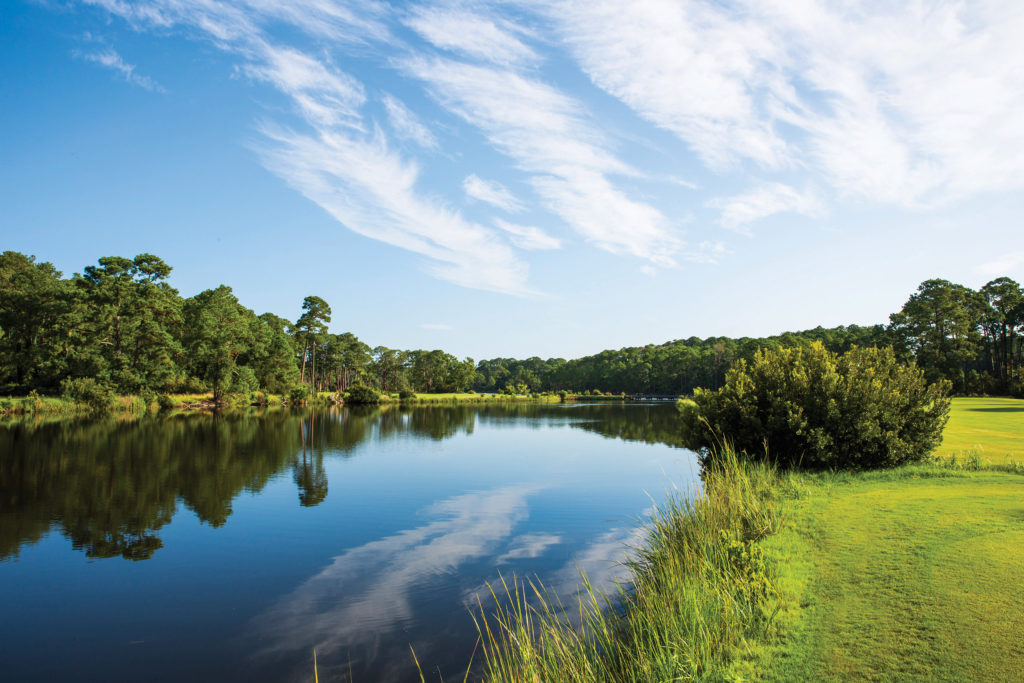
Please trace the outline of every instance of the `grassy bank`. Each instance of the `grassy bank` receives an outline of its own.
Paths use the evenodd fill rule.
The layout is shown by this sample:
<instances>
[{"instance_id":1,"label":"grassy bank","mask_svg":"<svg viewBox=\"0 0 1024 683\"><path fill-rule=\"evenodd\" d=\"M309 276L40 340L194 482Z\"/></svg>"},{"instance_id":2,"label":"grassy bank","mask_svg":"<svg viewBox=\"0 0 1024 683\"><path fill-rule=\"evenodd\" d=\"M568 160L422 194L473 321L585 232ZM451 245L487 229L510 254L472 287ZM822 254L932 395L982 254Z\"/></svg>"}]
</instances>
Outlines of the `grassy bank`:
<instances>
[{"instance_id":1,"label":"grassy bank","mask_svg":"<svg viewBox=\"0 0 1024 683\"><path fill-rule=\"evenodd\" d=\"M411 402L424 404L467 403L521 402L557 402L561 399L556 394L536 395L528 395L461 393L417 393Z\"/></svg>"},{"instance_id":2,"label":"grassy bank","mask_svg":"<svg viewBox=\"0 0 1024 683\"><path fill-rule=\"evenodd\" d=\"M527 682L623 682L694 680L740 671L756 643L772 639L774 613L781 607L771 562L764 552L763 539L775 532L780 524L777 475L768 466L743 464L734 457L725 457L723 467L705 475L705 485L698 496L673 498L656 511L630 567L632 576L629 586L608 599L588 586L580 603L564 606L538 586L504 585L497 594L498 612L492 615L482 606L480 626L487 681Z\"/></svg>"},{"instance_id":3,"label":"grassy bank","mask_svg":"<svg viewBox=\"0 0 1024 683\"><path fill-rule=\"evenodd\" d=\"M66 397L29 395L21 397L0 397L0 417L16 417L26 415L66 416L70 417L88 415L91 411L89 406ZM430 405L521 402L544 403L555 403L565 400L591 400L590 397L571 395L565 398L557 394L512 395L508 394L442 393L429 394L419 393L412 399L401 400L405 403ZM210 409L214 406L212 393L166 394L163 399L165 407L184 410L193 409ZM159 410L162 406L154 395L148 402L138 395L116 396L110 407L102 412L119 413L144 412L148 410ZM252 405L279 406L287 404L287 397L279 394L266 394L258 392L252 397L226 396L228 408ZM303 401L305 405L326 405L339 404L338 394L334 392L319 392ZM400 401L399 394L381 394L381 403L396 403Z\"/></svg>"},{"instance_id":4,"label":"grassy bank","mask_svg":"<svg viewBox=\"0 0 1024 683\"><path fill-rule=\"evenodd\" d=\"M30 395L19 397L0 397L0 416L15 417L27 415L56 416L66 415L70 417L87 415L93 412L89 405L64 396L46 396ZM114 397L109 409L102 411L116 414L123 413L144 412L148 410L157 410L162 408L155 395L147 399L137 395L124 395ZM203 394L176 394L166 395L167 406L179 409L207 406L212 402L212 393Z\"/></svg>"},{"instance_id":5,"label":"grassy bank","mask_svg":"<svg viewBox=\"0 0 1024 683\"><path fill-rule=\"evenodd\" d=\"M952 401L949 422L943 434L943 441L938 451L938 455L963 457L968 454L977 454L982 460L997 464L1012 461L1024 463L1024 400L1009 398L957 398Z\"/></svg>"},{"instance_id":6,"label":"grassy bank","mask_svg":"<svg viewBox=\"0 0 1024 683\"><path fill-rule=\"evenodd\" d=\"M514 585L497 592L498 612L482 606L481 632L488 680L505 682L735 680L797 681L818 680L1013 680L1024 668L1024 473L1024 465L1012 461L1024 448L1020 430L1023 402L1006 399L956 399L943 450L935 461L886 471L854 473L777 473L762 465L743 465L728 457L724 468L708 476L701 497L671 500L657 512L636 555L630 582L609 600L589 589L580 603L563 606L540 587ZM969 452L982 452L987 458L963 457Z\"/></svg>"}]
</instances>

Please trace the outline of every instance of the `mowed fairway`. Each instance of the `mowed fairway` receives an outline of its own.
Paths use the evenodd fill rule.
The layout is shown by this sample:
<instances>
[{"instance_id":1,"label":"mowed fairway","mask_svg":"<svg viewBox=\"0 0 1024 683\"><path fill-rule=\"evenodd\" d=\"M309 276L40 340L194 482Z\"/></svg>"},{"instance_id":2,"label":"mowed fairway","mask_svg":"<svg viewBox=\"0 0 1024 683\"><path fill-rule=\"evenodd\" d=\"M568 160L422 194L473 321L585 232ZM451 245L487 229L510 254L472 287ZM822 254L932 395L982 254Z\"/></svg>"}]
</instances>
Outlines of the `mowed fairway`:
<instances>
[{"instance_id":1,"label":"mowed fairway","mask_svg":"<svg viewBox=\"0 0 1024 683\"><path fill-rule=\"evenodd\" d=\"M1020 681L1024 672L1024 476L1006 473L966 473L905 469L901 475L858 476L832 484L814 483L805 499L792 502L793 527L771 540L782 556L786 589L799 596L800 608L782 618L791 622L781 651L774 655L767 679L801 681L819 680Z\"/></svg>"},{"instance_id":2,"label":"mowed fairway","mask_svg":"<svg viewBox=\"0 0 1024 683\"><path fill-rule=\"evenodd\" d=\"M952 402L949 422L943 434L943 441L936 454L942 456L961 456L975 451L981 458L995 464L1013 461L1024 464L1024 399L1000 398L955 398Z\"/></svg>"},{"instance_id":3,"label":"mowed fairway","mask_svg":"<svg viewBox=\"0 0 1024 683\"><path fill-rule=\"evenodd\" d=\"M777 616L783 639L768 651L764 680L977 681L1024 681L1024 473L988 470L971 472L924 465L887 472L856 474L792 475L796 496L785 503L790 517L785 529L767 542L779 558L781 588L791 606ZM1024 401L1009 399L956 399L943 448L947 455L977 450L992 463L1024 462Z\"/></svg>"}]
</instances>

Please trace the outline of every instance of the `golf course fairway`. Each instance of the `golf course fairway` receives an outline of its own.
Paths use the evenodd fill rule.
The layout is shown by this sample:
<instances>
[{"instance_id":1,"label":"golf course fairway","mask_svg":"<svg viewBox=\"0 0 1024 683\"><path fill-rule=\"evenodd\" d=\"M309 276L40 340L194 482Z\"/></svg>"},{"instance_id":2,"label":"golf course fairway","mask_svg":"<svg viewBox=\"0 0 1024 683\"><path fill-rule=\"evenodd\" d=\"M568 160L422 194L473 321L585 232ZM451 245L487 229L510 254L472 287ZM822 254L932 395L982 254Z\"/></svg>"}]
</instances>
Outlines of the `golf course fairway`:
<instances>
[{"instance_id":1,"label":"golf course fairway","mask_svg":"<svg viewBox=\"0 0 1024 683\"><path fill-rule=\"evenodd\" d=\"M943 449L946 455L976 449L985 454L980 469L920 465L885 472L787 475L790 490L784 502L787 518L782 531L765 541L778 560L778 585L785 605L777 616L780 640L754 659L762 662L747 671L754 678L789 681L846 680L897 681L1024 681L1024 467L1013 465L1014 454L1024 454L1024 401L1012 399L955 399Z\"/></svg>"}]
</instances>

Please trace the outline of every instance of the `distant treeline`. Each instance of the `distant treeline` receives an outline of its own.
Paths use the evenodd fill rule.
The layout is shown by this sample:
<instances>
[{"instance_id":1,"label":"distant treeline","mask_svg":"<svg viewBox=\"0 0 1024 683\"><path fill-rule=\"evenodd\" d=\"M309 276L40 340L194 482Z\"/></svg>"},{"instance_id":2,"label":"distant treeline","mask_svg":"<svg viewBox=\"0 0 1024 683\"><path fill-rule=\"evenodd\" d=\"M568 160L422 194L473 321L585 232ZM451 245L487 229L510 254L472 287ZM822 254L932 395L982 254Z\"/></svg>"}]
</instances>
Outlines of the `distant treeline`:
<instances>
[{"instance_id":1,"label":"distant treeline","mask_svg":"<svg viewBox=\"0 0 1024 683\"><path fill-rule=\"evenodd\" d=\"M1024 394L1024 292L1016 281L1005 277L991 281L978 291L940 279L926 280L897 313L891 314L889 325L823 327L762 338L694 337L661 344L611 350L573 360L531 358L524 360L499 358L479 362L473 388L479 391L501 391L506 385L534 391L598 389L605 392L640 394L689 394L698 387L719 389L730 366L739 359L750 361L757 349L802 347L819 340L828 350L842 354L853 346L892 346L901 362L917 362L930 382L948 378L958 394Z\"/></svg>"},{"instance_id":2,"label":"distant treeline","mask_svg":"<svg viewBox=\"0 0 1024 683\"><path fill-rule=\"evenodd\" d=\"M0 394L74 393L76 383L90 382L121 394L212 392L218 397L224 393L290 393L303 386L316 391L344 391L357 382L387 392L445 393L472 390L484 392L600 391L652 394L685 394L697 387L718 388L733 361L751 358L758 348L803 346L817 340L837 353L856 346L891 345L905 362L917 361L931 380L950 379L958 393L1024 393L1024 295L1018 282L1000 277L977 291L942 280L926 280L887 325L823 328L762 338L696 338L603 352L578 359L493 359L475 363L438 350L402 350L368 346L351 333L330 334L331 308L320 296L306 296L297 321L247 309L224 284L184 299L167 281L172 268L156 256L107 257L66 279L52 265L10 250L0 255Z\"/></svg>"}]
</instances>

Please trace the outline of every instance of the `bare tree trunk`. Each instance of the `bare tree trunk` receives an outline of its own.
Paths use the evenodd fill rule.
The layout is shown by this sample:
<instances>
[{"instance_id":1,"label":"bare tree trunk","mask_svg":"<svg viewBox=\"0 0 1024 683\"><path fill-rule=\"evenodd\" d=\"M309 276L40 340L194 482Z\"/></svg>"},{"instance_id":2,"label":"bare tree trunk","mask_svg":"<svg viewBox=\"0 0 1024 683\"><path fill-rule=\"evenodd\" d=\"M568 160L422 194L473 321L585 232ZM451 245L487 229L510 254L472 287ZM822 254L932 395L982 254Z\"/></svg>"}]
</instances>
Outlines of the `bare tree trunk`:
<instances>
[{"instance_id":1,"label":"bare tree trunk","mask_svg":"<svg viewBox=\"0 0 1024 683\"><path fill-rule=\"evenodd\" d=\"M300 374L300 384L305 382L305 372L306 358L306 354L308 347L308 340L303 348L302 359L302 364Z\"/></svg>"}]
</instances>

